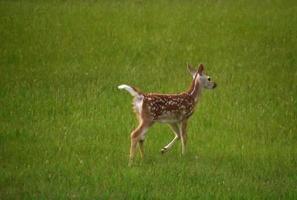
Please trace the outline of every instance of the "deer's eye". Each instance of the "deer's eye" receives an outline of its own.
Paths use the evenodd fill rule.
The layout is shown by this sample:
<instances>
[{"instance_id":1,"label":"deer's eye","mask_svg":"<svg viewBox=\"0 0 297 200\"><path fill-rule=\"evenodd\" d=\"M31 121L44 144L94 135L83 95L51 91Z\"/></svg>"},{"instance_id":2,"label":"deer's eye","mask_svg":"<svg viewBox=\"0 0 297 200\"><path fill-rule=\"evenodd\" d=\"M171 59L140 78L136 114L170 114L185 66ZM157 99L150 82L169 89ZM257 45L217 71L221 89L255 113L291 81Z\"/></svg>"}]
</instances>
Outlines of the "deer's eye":
<instances>
[{"instance_id":1,"label":"deer's eye","mask_svg":"<svg viewBox=\"0 0 297 200\"><path fill-rule=\"evenodd\" d=\"M211 81L211 78L209 77L206 79L209 81Z\"/></svg>"}]
</instances>

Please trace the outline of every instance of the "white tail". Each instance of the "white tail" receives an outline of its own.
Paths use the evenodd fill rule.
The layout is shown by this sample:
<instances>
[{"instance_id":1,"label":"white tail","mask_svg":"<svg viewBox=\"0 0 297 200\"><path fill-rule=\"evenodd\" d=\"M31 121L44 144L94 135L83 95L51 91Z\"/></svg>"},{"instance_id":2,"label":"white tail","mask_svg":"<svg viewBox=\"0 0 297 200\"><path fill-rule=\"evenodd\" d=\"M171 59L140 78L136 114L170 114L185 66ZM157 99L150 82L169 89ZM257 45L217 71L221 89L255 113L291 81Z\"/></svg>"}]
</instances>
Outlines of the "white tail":
<instances>
[{"instance_id":1,"label":"white tail","mask_svg":"<svg viewBox=\"0 0 297 200\"><path fill-rule=\"evenodd\" d=\"M153 125L156 122L168 123L175 134L175 136L173 140L161 149L161 153L164 153L168 151L178 139L181 139L182 147L182 155L185 151L185 146L187 139L186 128L188 119L193 113L199 97L203 88L212 89L216 87L216 83L210 80L210 77L204 74L204 67L201 63L197 69L193 69L189 64L188 67L189 71L192 75L193 79L189 89L183 93L175 94L165 94L143 93L139 92L136 88L124 84L117 87L126 90L135 98L133 100L134 110L139 120L139 124L137 128L131 132L130 160L129 165L131 165L136 152L137 145L139 142L141 155L144 156L144 146L143 148L146 133L149 127Z\"/></svg>"},{"instance_id":2,"label":"white tail","mask_svg":"<svg viewBox=\"0 0 297 200\"><path fill-rule=\"evenodd\" d=\"M138 96L139 94L136 89L128 85L124 84L120 85L119 84L118 89L124 90L122 89L124 89L128 91L132 96Z\"/></svg>"}]
</instances>

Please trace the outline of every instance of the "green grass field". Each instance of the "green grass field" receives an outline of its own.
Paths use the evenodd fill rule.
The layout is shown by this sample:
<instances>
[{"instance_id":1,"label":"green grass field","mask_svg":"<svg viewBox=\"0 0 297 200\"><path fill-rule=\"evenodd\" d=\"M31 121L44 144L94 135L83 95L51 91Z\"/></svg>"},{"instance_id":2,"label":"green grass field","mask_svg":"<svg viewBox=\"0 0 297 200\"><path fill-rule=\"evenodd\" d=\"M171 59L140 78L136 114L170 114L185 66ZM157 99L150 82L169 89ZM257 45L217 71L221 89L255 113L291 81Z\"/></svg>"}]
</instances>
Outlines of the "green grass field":
<instances>
[{"instance_id":1,"label":"green grass field","mask_svg":"<svg viewBox=\"0 0 297 200\"><path fill-rule=\"evenodd\" d=\"M297 199L297 4L295 0L233 1L229 0L187 1L69 1L1 0L0 6L0 199ZM149 131L145 146L146 156L143 162L138 154L133 167L128 168L128 157L130 141L130 133L137 124L131 105L132 98L128 93L118 90L117 85L124 83L136 86L145 92L175 93L185 90L192 80L186 69L186 63L204 63L207 71L218 84L218 88L212 91L205 91L196 111L189 122L188 131L189 139L185 156L181 157L181 146L179 142L168 154L162 155L158 151L174 137L167 125L156 124Z\"/></svg>"}]
</instances>

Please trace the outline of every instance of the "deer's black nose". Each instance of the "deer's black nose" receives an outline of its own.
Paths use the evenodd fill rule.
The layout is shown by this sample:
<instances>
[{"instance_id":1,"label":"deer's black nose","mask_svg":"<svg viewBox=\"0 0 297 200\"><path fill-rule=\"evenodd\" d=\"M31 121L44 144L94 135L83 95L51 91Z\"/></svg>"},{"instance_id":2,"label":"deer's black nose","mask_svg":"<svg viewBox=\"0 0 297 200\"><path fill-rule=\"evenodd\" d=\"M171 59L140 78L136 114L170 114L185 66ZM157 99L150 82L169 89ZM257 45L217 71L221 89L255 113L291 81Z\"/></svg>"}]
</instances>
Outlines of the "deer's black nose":
<instances>
[{"instance_id":1,"label":"deer's black nose","mask_svg":"<svg viewBox=\"0 0 297 200\"><path fill-rule=\"evenodd\" d=\"M217 84L215 83L214 82L213 89L217 87Z\"/></svg>"}]
</instances>

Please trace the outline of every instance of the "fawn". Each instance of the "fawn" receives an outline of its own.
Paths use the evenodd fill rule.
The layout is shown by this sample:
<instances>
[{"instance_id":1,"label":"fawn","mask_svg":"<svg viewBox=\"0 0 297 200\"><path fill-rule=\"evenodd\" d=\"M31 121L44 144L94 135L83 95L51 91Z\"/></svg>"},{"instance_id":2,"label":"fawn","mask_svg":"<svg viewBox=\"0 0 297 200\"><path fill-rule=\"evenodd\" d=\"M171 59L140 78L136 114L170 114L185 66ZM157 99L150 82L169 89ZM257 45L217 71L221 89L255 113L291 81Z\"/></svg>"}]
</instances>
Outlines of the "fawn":
<instances>
[{"instance_id":1,"label":"fawn","mask_svg":"<svg viewBox=\"0 0 297 200\"><path fill-rule=\"evenodd\" d=\"M161 149L162 154L168 151L174 144L177 140L181 139L182 153L183 155L185 152L185 147L187 140L187 135L186 131L188 119L193 113L203 88L209 89L213 89L218 85L210 79L211 78L204 73L204 65L200 64L197 70L190 65L187 66L188 70L191 74L193 79L191 85L187 91L177 94L142 93L137 89L131 86L126 85L124 84L117 87L120 89L125 89L134 97L133 102L134 110L139 120L139 125L131 134L131 141L129 165L130 167L135 156L137 144L139 144L142 159L144 155L144 142L146 133L149 127L150 127L156 122L165 123L169 124L175 135L173 140Z\"/></svg>"}]
</instances>

